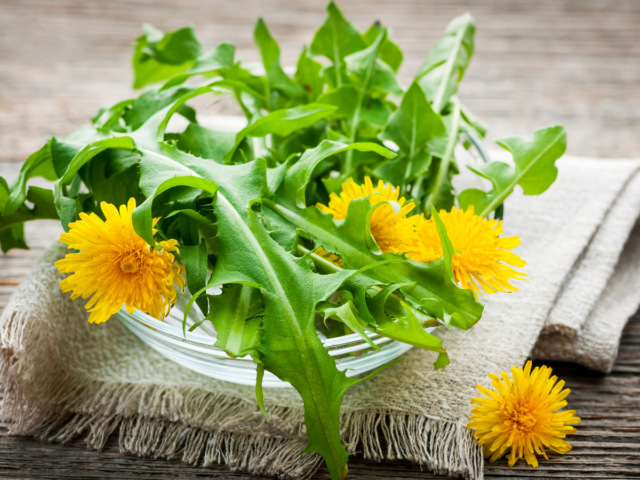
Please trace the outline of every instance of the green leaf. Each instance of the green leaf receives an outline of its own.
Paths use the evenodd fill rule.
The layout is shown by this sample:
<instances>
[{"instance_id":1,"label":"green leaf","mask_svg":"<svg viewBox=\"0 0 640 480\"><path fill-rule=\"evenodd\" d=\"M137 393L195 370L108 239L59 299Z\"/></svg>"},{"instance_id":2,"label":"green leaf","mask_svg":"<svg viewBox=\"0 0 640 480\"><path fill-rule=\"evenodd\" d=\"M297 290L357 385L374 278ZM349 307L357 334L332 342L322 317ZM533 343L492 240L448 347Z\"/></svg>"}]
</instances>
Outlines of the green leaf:
<instances>
[{"instance_id":1,"label":"green leaf","mask_svg":"<svg viewBox=\"0 0 640 480\"><path fill-rule=\"evenodd\" d=\"M414 82L403 96L400 106L390 117L388 122L380 136L381 139L393 141L404 152L408 155L410 159L434 137L446 135L446 129L439 115L434 112L418 84Z\"/></svg>"},{"instance_id":2,"label":"green leaf","mask_svg":"<svg viewBox=\"0 0 640 480\"><path fill-rule=\"evenodd\" d=\"M271 94L275 91L279 91L290 97L299 97L304 95L303 89L287 75L282 68L280 62L280 50L277 43L270 33L263 19L259 18L254 31L254 36L255 42L258 47L266 73L266 84L269 92L267 95L270 106L271 104Z\"/></svg>"},{"instance_id":3,"label":"green leaf","mask_svg":"<svg viewBox=\"0 0 640 480\"><path fill-rule=\"evenodd\" d=\"M221 295L209 296L209 312L206 319L212 322L216 330L216 341L215 346L221 348L232 358L241 357L254 353L260 342L260 335L259 328L263 318L255 316L264 309L259 290L248 285L234 284L228 284L223 287Z\"/></svg>"},{"instance_id":4,"label":"green leaf","mask_svg":"<svg viewBox=\"0 0 640 480\"><path fill-rule=\"evenodd\" d=\"M143 199L140 194L139 181L139 172L136 164L123 171L112 175L104 181L94 184L93 191L94 199L98 204L104 201L116 205L123 205L127 203L129 199L133 197L139 204Z\"/></svg>"},{"instance_id":5,"label":"green leaf","mask_svg":"<svg viewBox=\"0 0 640 480\"><path fill-rule=\"evenodd\" d=\"M323 77L321 74L322 68L322 64L312 59L308 52L308 50L305 46L298 60L295 77L294 77L298 84L302 86L307 96L308 101L311 102L315 101L322 92L325 82Z\"/></svg>"},{"instance_id":6,"label":"green leaf","mask_svg":"<svg viewBox=\"0 0 640 480\"><path fill-rule=\"evenodd\" d=\"M187 286L190 292L196 292L204 288L207 282L208 268L208 259L206 242L195 245L180 245L180 254L185 262ZM202 297L202 301L198 302L199 307L206 316L207 313L207 299Z\"/></svg>"},{"instance_id":7,"label":"green leaf","mask_svg":"<svg viewBox=\"0 0 640 480\"><path fill-rule=\"evenodd\" d=\"M181 214L185 215L194 220L202 225L208 226L212 226L213 222L208 218L192 209L185 209L181 210L175 210L170 213L165 217L168 218Z\"/></svg>"},{"instance_id":8,"label":"green leaf","mask_svg":"<svg viewBox=\"0 0 640 480\"><path fill-rule=\"evenodd\" d=\"M24 222L19 222L6 227L2 227L4 222L0 221L0 246L4 254L13 249L22 249L26 250L29 249L24 238Z\"/></svg>"},{"instance_id":9,"label":"green leaf","mask_svg":"<svg viewBox=\"0 0 640 480\"><path fill-rule=\"evenodd\" d=\"M293 257L271 238L258 215L251 206L268 191L266 168L264 159L241 165L220 165L214 162L205 162L161 141L163 127L177 107L178 102L155 115L140 129L133 134L136 148L141 154L141 187L147 198L146 203L170 182L190 180L219 186L213 198L213 207L216 218L218 255L215 268L208 285L241 284L259 286L265 306L260 345L257 350L266 369L293 385L300 393L304 403L306 428L310 440L307 450L319 452L325 459L333 478L341 478L348 454L340 439L339 410L345 390L356 382L339 371L315 332L314 316L316 304L329 298L352 272L322 275L312 272L306 259ZM150 236L150 228L143 204L134 211L133 220L135 230L146 239ZM192 297L192 303L203 293L202 289Z\"/></svg>"},{"instance_id":10,"label":"green leaf","mask_svg":"<svg viewBox=\"0 0 640 480\"><path fill-rule=\"evenodd\" d=\"M63 190L65 186L70 185L75 178L79 170L94 157L108 149L114 149L123 150L131 152L135 147L132 138L125 136L120 136L96 141L87 145L80 151L75 156L69 164L64 174L55 184L54 195L56 208L64 229L68 231L68 224L72 222L76 219L76 199L68 198Z\"/></svg>"},{"instance_id":11,"label":"green leaf","mask_svg":"<svg viewBox=\"0 0 640 480\"><path fill-rule=\"evenodd\" d=\"M198 75L204 75L211 76L218 73L222 73L233 68L234 64L235 46L228 43L222 43L213 50L202 55L196 60L194 64L187 73L180 73L173 76L161 87L161 91L183 84L189 78Z\"/></svg>"},{"instance_id":12,"label":"green leaf","mask_svg":"<svg viewBox=\"0 0 640 480\"><path fill-rule=\"evenodd\" d=\"M188 70L203 52L202 47L196 37L192 27L184 27L165 34L150 25L144 24L144 34L137 39L132 60L134 72L134 88L138 89L148 84L168 79L174 75Z\"/></svg>"},{"instance_id":13,"label":"green leaf","mask_svg":"<svg viewBox=\"0 0 640 480\"><path fill-rule=\"evenodd\" d=\"M254 357L254 360L257 364L256 373L256 377L255 394L259 407L267 421L269 418L264 405L263 382L264 375L265 369L264 364L260 361L256 361Z\"/></svg>"},{"instance_id":14,"label":"green leaf","mask_svg":"<svg viewBox=\"0 0 640 480\"><path fill-rule=\"evenodd\" d=\"M278 110L258 119L254 122L246 127L237 134L234 148L226 154L224 158L227 162L231 161L236 150L244 138L249 137L263 137L270 134L274 134L283 137L289 135L295 131L309 127L314 124L319 120L329 115L337 109L333 106L317 104L309 104L293 108Z\"/></svg>"},{"instance_id":15,"label":"green leaf","mask_svg":"<svg viewBox=\"0 0 640 480\"><path fill-rule=\"evenodd\" d=\"M403 258L398 255L390 253L381 255L370 247L371 236L369 218L376 206L371 206L368 199L351 201L346 220L334 221L331 216L323 213L315 207L301 209L292 204L290 197L278 196L278 203L262 199L263 203L276 213L303 231L318 245L331 252L337 253L342 259L346 268L356 270L386 259ZM442 259L426 263L404 258L403 261L382 267L375 267L363 274L374 282L380 282L386 284L410 284L414 286L402 288L403 292L417 299L437 297L448 314L459 314L452 323L456 328L468 329L479 320L483 308L470 291L461 289L447 280L446 265Z\"/></svg>"},{"instance_id":16,"label":"green leaf","mask_svg":"<svg viewBox=\"0 0 640 480\"><path fill-rule=\"evenodd\" d=\"M342 118L352 119L358 106L359 98L357 89L352 85L344 85L336 89L330 91L318 97L317 103L335 106L336 110L331 114L331 118L341 119Z\"/></svg>"},{"instance_id":17,"label":"green leaf","mask_svg":"<svg viewBox=\"0 0 640 480\"><path fill-rule=\"evenodd\" d=\"M452 114L446 117L448 136L445 150L438 162L434 164L437 169L429 186L424 193L428 193L422 201L424 211L427 211L429 204L432 204L438 209L450 210L454 203L455 196L451 179L454 173L457 173L457 167L454 157L454 151L458 141L461 116L460 109L460 105L457 97L453 97L452 104ZM416 192L412 187L412 194L416 199L420 200L421 192ZM416 184L422 181L420 176Z\"/></svg>"},{"instance_id":18,"label":"green leaf","mask_svg":"<svg viewBox=\"0 0 640 480\"><path fill-rule=\"evenodd\" d=\"M0 213L3 212L7 202L11 193L11 191L6 181L3 177L0 177Z\"/></svg>"},{"instance_id":19,"label":"green leaf","mask_svg":"<svg viewBox=\"0 0 640 480\"><path fill-rule=\"evenodd\" d=\"M53 192L50 190L30 185L26 199L34 205L32 209L23 204L11 214L0 216L0 245L4 253L14 248L24 249L28 249L24 237L24 223L29 221L45 219L58 219L54 203Z\"/></svg>"},{"instance_id":20,"label":"green leaf","mask_svg":"<svg viewBox=\"0 0 640 480\"><path fill-rule=\"evenodd\" d=\"M446 366L450 364L449 358L445 351L444 353L440 353L434 365L435 370L443 369Z\"/></svg>"},{"instance_id":21,"label":"green leaf","mask_svg":"<svg viewBox=\"0 0 640 480\"><path fill-rule=\"evenodd\" d=\"M54 137L50 142L50 147L52 158L52 162L58 178L63 176L72 160L83 148L86 144L86 142L70 142L65 140L61 140Z\"/></svg>"},{"instance_id":22,"label":"green leaf","mask_svg":"<svg viewBox=\"0 0 640 480\"><path fill-rule=\"evenodd\" d=\"M566 133L563 127L556 126L539 130L529 137L513 137L497 140L496 143L512 153L515 166L496 161L476 167L469 167L473 172L491 181L493 185L493 190L487 193L475 189L462 192L459 199L461 208L465 209L474 204L476 213L482 217L486 216L498 207L513 191L516 185L520 185L526 195L539 195L545 192L554 182L558 173L555 163L564 153L566 149Z\"/></svg>"},{"instance_id":23,"label":"green leaf","mask_svg":"<svg viewBox=\"0 0 640 480\"><path fill-rule=\"evenodd\" d=\"M358 31L343 15L334 2L330 2L327 8L327 17L324 23L315 34L310 47L310 54L324 56L333 62L335 77L335 83L339 88L343 83L342 72L344 68L342 60L349 55L367 47Z\"/></svg>"},{"instance_id":24,"label":"green leaf","mask_svg":"<svg viewBox=\"0 0 640 480\"><path fill-rule=\"evenodd\" d=\"M397 182L402 184L414 175L423 172L430 164L430 157L421 151L429 141L435 137L446 135L446 129L439 115L435 113L419 85L414 81L403 97L399 108L390 116L387 124L379 137L384 140L394 141L404 154L403 161L404 165L402 182Z\"/></svg>"},{"instance_id":25,"label":"green leaf","mask_svg":"<svg viewBox=\"0 0 640 480\"><path fill-rule=\"evenodd\" d=\"M435 224L437 231L443 250L443 255L446 274L450 282L456 284L453 272L452 263L453 256L456 254L452 243L448 236L446 228L437 211L433 205L431 205L431 215Z\"/></svg>"},{"instance_id":26,"label":"green leaf","mask_svg":"<svg viewBox=\"0 0 640 480\"><path fill-rule=\"evenodd\" d=\"M428 99L432 101L434 110L439 113L447 103L450 97L456 93L457 85L462 79L474 52L475 22L471 14L467 13L453 19L446 28L444 36L431 50L419 72L417 78Z\"/></svg>"},{"instance_id":27,"label":"green leaf","mask_svg":"<svg viewBox=\"0 0 640 480\"><path fill-rule=\"evenodd\" d=\"M387 38L387 34L386 29L382 29L376 41L370 46L365 49L352 54L344 58L348 74L354 83L365 93L369 93L371 89L377 88L396 95L401 95L403 91L396 78L395 73L389 66L378 58L382 46Z\"/></svg>"},{"instance_id":28,"label":"green leaf","mask_svg":"<svg viewBox=\"0 0 640 480\"><path fill-rule=\"evenodd\" d=\"M135 100L133 99L129 99L117 103L109 108L101 108L99 112L91 119L94 127L99 130L124 130L124 126L121 121L125 113L133 104Z\"/></svg>"},{"instance_id":29,"label":"green leaf","mask_svg":"<svg viewBox=\"0 0 640 480\"><path fill-rule=\"evenodd\" d=\"M397 73L403 61L403 55L398 45L387 38L381 46L379 53L379 58L392 68L393 71ZM362 36L364 42L367 47L372 45L378 37L381 31L384 27L378 22L374 22L371 26Z\"/></svg>"},{"instance_id":30,"label":"green leaf","mask_svg":"<svg viewBox=\"0 0 640 480\"><path fill-rule=\"evenodd\" d=\"M24 202L26 198L26 188L28 180L34 177L43 176L49 180L53 180L57 178L54 171L51 157L50 142L47 142L41 149L29 156L23 165L18 176L11 186L11 192L5 203L2 215L10 215L18 210Z\"/></svg>"},{"instance_id":31,"label":"green leaf","mask_svg":"<svg viewBox=\"0 0 640 480\"><path fill-rule=\"evenodd\" d=\"M348 454L340 442L339 427L339 409L345 390L357 381L346 378L344 373L339 371L316 335L314 324L315 303L328 298L339 286L348 274L319 275L312 272L304 259L298 259L286 253L267 233L253 210L247 207L253 198L259 198L266 189L266 170L264 162L260 159L251 164L232 166L218 166L210 174L221 187L214 200L214 210L217 218L219 255L210 284L248 283L260 286L265 306L264 319L261 329L261 343L258 349L266 369L293 385L301 394L305 409L305 422L309 439L308 451L315 451L323 455L334 478L341 478Z\"/></svg>"},{"instance_id":32,"label":"green leaf","mask_svg":"<svg viewBox=\"0 0 640 480\"><path fill-rule=\"evenodd\" d=\"M172 188L184 186L203 190L213 195L217 190L217 185L209 180L200 176L190 165L183 165L173 159L180 158L179 151L173 147L162 146L158 149L141 149L142 159L140 164L141 174L140 188L147 198L142 204L137 207L132 216L136 232L151 245L155 245L152 222L153 218L152 212L153 202L157 196Z\"/></svg>"},{"instance_id":33,"label":"green leaf","mask_svg":"<svg viewBox=\"0 0 640 480\"><path fill-rule=\"evenodd\" d=\"M230 151L234 146L235 142L235 134L228 132L220 132L211 130L194 123L190 123L184 132L172 135L171 138L177 140L177 145L180 150L201 158L213 160L219 163L223 163L224 155Z\"/></svg>"},{"instance_id":34,"label":"green leaf","mask_svg":"<svg viewBox=\"0 0 640 480\"><path fill-rule=\"evenodd\" d=\"M306 208L305 192L313 171L320 162L331 156L342 152L354 150L366 152L373 152L385 158L391 158L395 157L395 153L380 145L372 143L357 143L349 145L324 139L319 146L313 149L306 150L300 160L288 169L285 175L283 185L283 195L289 198L295 198L296 205L300 208Z\"/></svg>"},{"instance_id":35,"label":"green leaf","mask_svg":"<svg viewBox=\"0 0 640 480\"><path fill-rule=\"evenodd\" d=\"M365 322L358 318L356 314L357 310L352 301L349 301L338 307L326 307L318 310L325 315L325 320L330 317L338 320L345 324L348 328L357 333L373 348L376 350L380 350L380 346L379 348L364 331Z\"/></svg>"},{"instance_id":36,"label":"green leaf","mask_svg":"<svg viewBox=\"0 0 640 480\"><path fill-rule=\"evenodd\" d=\"M164 90L149 90L145 92L136 99L129 110L125 113L124 118L132 131L135 131L156 113L169 105L173 104L176 100L194 91L194 87L175 87ZM195 117L190 120L195 122Z\"/></svg>"}]
</instances>

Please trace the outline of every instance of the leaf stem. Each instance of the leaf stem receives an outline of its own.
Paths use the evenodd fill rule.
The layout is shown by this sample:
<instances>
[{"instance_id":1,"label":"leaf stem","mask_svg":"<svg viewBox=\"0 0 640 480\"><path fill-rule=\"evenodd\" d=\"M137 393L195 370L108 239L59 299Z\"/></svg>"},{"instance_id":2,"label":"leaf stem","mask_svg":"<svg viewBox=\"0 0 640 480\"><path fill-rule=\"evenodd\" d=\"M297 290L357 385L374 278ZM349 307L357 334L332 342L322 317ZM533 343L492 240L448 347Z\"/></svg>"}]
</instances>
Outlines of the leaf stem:
<instances>
[{"instance_id":1,"label":"leaf stem","mask_svg":"<svg viewBox=\"0 0 640 480\"><path fill-rule=\"evenodd\" d=\"M452 50L451 54L447 59L443 76L441 82L438 87L433 103L433 109L439 114L442 108L443 108L444 98L449 81L452 74L456 59L461 46L465 31L465 28L461 28L458 32L455 38L455 46Z\"/></svg>"},{"instance_id":2,"label":"leaf stem","mask_svg":"<svg viewBox=\"0 0 640 480\"><path fill-rule=\"evenodd\" d=\"M455 147L457 143L461 116L459 101L456 96L452 97L453 109L453 118L446 149L441 161L434 186L429 195L424 199L423 208L426 212L427 208L437 196L438 192L442 186L444 180L448 174Z\"/></svg>"}]
</instances>

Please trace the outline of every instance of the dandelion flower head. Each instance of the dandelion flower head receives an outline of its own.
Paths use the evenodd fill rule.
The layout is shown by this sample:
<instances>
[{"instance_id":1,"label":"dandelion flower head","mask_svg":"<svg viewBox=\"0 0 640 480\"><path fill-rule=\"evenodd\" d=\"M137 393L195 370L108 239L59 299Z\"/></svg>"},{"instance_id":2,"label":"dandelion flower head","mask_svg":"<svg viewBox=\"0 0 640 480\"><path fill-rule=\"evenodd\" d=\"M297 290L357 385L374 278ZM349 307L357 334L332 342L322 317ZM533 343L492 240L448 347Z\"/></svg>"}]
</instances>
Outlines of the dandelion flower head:
<instances>
[{"instance_id":1,"label":"dandelion flower head","mask_svg":"<svg viewBox=\"0 0 640 480\"><path fill-rule=\"evenodd\" d=\"M569 389L563 389L564 381L557 382L557 376L551 376L551 368L544 366L532 369L532 362L528 361L524 368L511 367L511 380L505 371L499 375L489 374L495 391L478 385L478 390L489 398L474 398L470 403L477 406L473 409L468 428L475 429L475 437L483 448L484 454L493 463L508 452L508 465L513 466L519 459L524 458L530 466L538 467L537 454L547 459L546 448L561 455L571 450L571 445L565 440L566 436L575 432L575 428L569 425L581 422L574 410L558 411L567 405L566 397L571 393Z\"/></svg>"},{"instance_id":2,"label":"dandelion flower head","mask_svg":"<svg viewBox=\"0 0 640 480\"><path fill-rule=\"evenodd\" d=\"M89 323L102 323L126 305L128 313L138 309L158 319L163 319L176 301L177 295L175 285L184 290L184 267L176 263L174 252L178 252L177 240L160 241L161 250L152 249L135 231L132 222L132 213L136 206L135 198L118 209L113 205L102 201L101 208L106 220L102 220L98 215L81 213L80 220L70 224L70 231L62 234L60 240L79 253L69 253L55 264L60 272L72 274L59 283L64 292L73 291L71 299L92 297L85 306L90 313Z\"/></svg>"},{"instance_id":3,"label":"dandelion flower head","mask_svg":"<svg viewBox=\"0 0 640 480\"><path fill-rule=\"evenodd\" d=\"M453 207L450 213L442 209L439 214L444 224L455 251L452 261L453 270L455 279L462 288L472 290L476 296L484 291L488 293L515 291L519 289L509 283L511 279L527 279L526 274L516 271L511 267L522 267L527 264L511 251L521 243L518 237L499 237L503 233L502 221L485 219L474 214L473 205L465 211ZM407 254L410 258L427 262L443 257L443 249L433 220L421 217L416 220L417 232L415 242Z\"/></svg>"},{"instance_id":4,"label":"dandelion flower head","mask_svg":"<svg viewBox=\"0 0 640 480\"><path fill-rule=\"evenodd\" d=\"M415 228L413 220L406 216L416 205L412 202L406 202L405 197L399 198L399 188L395 188L389 184L385 185L380 179L376 187L367 175L364 184L359 185L351 178L346 182L342 184L342 192L338 195L332 192L328 206L320 204L316 205L321 211L332 215L335 220L342 220L346 218L351 201L368 197L370 204L375 205L383 201L394 202L394 207L391 203L379 206L371 215L370 226L371 232L379 248L385 253L390 251L400 253L405 252L404 246L414 234Z\"/></svg>"}]
</instances>

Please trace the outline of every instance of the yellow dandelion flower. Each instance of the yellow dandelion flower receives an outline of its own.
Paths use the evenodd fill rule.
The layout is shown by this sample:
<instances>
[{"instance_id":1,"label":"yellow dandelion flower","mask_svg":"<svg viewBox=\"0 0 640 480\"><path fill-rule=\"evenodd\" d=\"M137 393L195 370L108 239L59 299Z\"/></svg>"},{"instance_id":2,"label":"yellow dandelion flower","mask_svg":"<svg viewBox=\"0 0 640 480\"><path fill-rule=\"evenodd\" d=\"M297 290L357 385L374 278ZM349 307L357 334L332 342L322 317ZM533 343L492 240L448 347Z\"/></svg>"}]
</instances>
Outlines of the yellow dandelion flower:
<instances>
[{"instance_id":1,"label":"yellow dandelion flower","mask_svg":"<svg viewBox=\"0 0 640 480\"><path fill-rule=\"evenodd\" d=\"M316 205L321 211L332 215L335 220L342 220L346 218L349 205L351 201L367 197L372 205L385 201L396 203L396 209L390 204L383 205L377 208L372 215L370 223L371 232L379 248L384 252L404 252L404 245L410 242L410 238L415 234L415 226L413 221L405 216L416 206L413 202L406 203L405 197L399 198L399 189L389 184L385 185L383 181L379 180L378 185L374 188L370 177L366 176L364 185L359 185L351 178L346 182L342 184L343 189L339 196L332 192L328 206L321 204Z\"/></svg>"},{"instance_id":2,"label":"yellow dandelion flower","mask_svg":"<svg viewBox=\"0 0 640 480\"><path fill-rule=\"evenodd\" d=\"M500 377L494 374L489 374L495 391L477 385L478 391L490 398L473 398L471 405L479 405L473 408L468 428L475 429L475 437L483 448L484 454L492 463L503 456L509 449L508 460L509 466L513 466L518 459L525 458L528 464L537 467L538 463L536 455L541 455L548 459L545 448L562 455L571 449L571 445L564 440L567 435L576 432L575 428L567 425L580 423L573 410L557 412L568 404L565 399L570 393L569 389L563 389L564 381L557 382L557 376L551 377L552 369L545 366L532 369L532 362L528 361L524 368L511 368L512 375L510 380L506 372L500 373Z\"/></svg>"},{"instance_id":3,"label":"yellow dandelion flower","mask_svg":"<svg viewBox=\"0 0 640 480\"><path fill-rule=\"evenodd\" d=\"M452 262L455 279L462 288L472 290L476 296L481 293L481 287L486 293L511 292L519 289L509 283L510 279L527 279L526 274L514 270L511 266L522 267L527 264L510 250L518 246L520 242L519 237L499 237L503 233L502 221L484 219L474 214L472 205L466 212L454 207L450 212L443 210L439 213L455 251ZM421 216L415 220L417 227L416 241L407 253L409 257L418 260L428 262L442 257L443 251L434 222Z\"/></svg>"},{"instance_id":4,"label":"yellow dandelion flower","mask_svg":"<svg viewBox=\"0 0 640 480\"><path fill-rule=\"evenodd\" d=\"M80 253L71 253L54 264L62 273L73 273L60 283L63 292L73 291L71 299L92 297L85 308L90 312L89 322L101 323L120 310L124 304L130 314L136 308L160 320L164 318L175 302L177 295L174 283L184 289L184 267L176 263L173 253L178 251L177 240L161 241L162 250L153 249L134 231L131 214L136 207L135 199L131 198L127 205L122 205L119 210L113 205L102 202L101 208L107 221L102 220L98 215L81 213L81 220L70 224L70 231L61 235L60 240Z\"/></svg>"}]
</instances>

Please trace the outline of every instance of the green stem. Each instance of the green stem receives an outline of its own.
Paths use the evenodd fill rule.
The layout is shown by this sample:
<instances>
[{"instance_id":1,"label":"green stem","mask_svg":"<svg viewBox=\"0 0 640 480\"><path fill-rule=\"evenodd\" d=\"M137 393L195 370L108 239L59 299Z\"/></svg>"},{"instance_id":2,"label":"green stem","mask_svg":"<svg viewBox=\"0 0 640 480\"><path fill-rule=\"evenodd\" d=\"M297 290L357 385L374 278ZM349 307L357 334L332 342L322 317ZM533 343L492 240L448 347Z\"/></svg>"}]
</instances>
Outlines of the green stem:
<instances>
[{"instance_id":1,"label":"green stem","mask_svg":"<svg viewBox=\"0 0 640 480\"><path fill-rule=\"evenodd\" d=\"M403 183L401 187L403 192L406 193L406 184L411 172L412 165L416 151L416 145L417 137L416 139L417 121L417 103L414 103L413 107L412 124L412 128L410 146L408 159L404 177Z\"/></svg>"},{"instance_id":2,"label":"green stem","mask_svg":"<svg viewBox=\"0 0 640 480\"><path fill-rule=\"evenodd\" d=\"M331 24L332 34L333 60L334 65L336 74L336 82L338 88L342 85L341 70L339 47L337 41L338 35L336 23L331 16L332 19Z\"/></svg>"},{"instance_id":3,"label":"green stem","mask_svg":"<svg viewBox=\"0 0 640 480\"><path fill-rule=\"evenodd\" d=\"M460 49L465 31L465 29L461 27L455 38L455 46L452 50L452 54L448 58L445 65L444 74L435 96L433 103L433 108L435 112L440 113L443 106L444 98L449 81L450 78L453 72L453 68Z\"/></svg>"},{"instance_id":4,"label":"green stem","mask_svg":"<svg viewBox=\"0 0 640 480\"><path fill-rule=\"evenodd\" d=\"M445 153L442 158L438 171L435 183L431 192L425 199L423 204L423 208L426 212L428 206L436 197L445 179L448 174L455 147L457 143L461 117L460 112L460 104L457 97L452 97L453 109L453 119Z\"/></svg>"},{"instance_id":5,"label":"green stem","mask_svg":"<svg viewBox=\"0 0 640 480\"><path fill-rule=\"evenodd\" d=\"M362 87L358 94L358 98L357 105L351 124L349 140L350 143L354 143L357 136L357 129L360 119L360 114L365 95L369 87L375 66L382 39L386 38L386 32L382 31L379 35L374 59L369 63ZM349 150L347 154L344 173L348 174L351 170L353 161L352 159L353 155L353 150Z\"/></svg>"},{"instance_id":6,"label":"green stem","mask_svg":"<svg viewBox=\"0 0 640 480\"><path fill-rule=\"evenodd\" d=\"M358 100L357 105L351 124L350 129L349 142L350 144L354 143L357 137L357 126L359 122L361 108L364 95L362 91L358 95ZM353 154L353 150L349 150L347 153L344 171L345 174L347 174L351 171L353 162L352 158Z\"/></svg>"}]
</instances>

